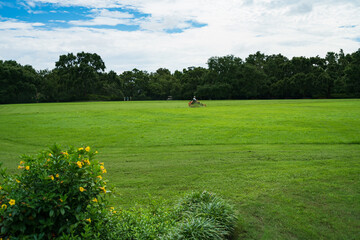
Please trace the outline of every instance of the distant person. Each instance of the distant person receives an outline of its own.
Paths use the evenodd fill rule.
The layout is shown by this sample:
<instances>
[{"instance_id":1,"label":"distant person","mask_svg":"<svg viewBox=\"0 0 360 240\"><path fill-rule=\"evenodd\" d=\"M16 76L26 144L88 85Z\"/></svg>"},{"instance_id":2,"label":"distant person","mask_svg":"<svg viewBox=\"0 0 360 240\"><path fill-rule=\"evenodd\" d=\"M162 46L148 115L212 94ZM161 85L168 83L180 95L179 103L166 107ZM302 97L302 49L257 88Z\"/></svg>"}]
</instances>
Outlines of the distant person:
<instances>
[{"instance_id":1,"label":"distant person","mask_svg":"<svg viewBox=\"0 0 360 240\"><path fill-rule=\"evenodd\" d=\"M197 102L196 96L193 97L193 102Z\"/></svg>"}]
</instances>

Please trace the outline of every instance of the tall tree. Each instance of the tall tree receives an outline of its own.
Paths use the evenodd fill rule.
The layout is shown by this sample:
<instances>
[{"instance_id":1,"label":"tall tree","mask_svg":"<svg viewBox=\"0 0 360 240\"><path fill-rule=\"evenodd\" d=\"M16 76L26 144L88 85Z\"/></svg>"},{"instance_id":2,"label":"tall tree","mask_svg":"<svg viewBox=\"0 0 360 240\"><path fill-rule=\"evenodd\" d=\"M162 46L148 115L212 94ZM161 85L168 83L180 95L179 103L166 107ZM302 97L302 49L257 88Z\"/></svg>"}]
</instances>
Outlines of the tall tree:
<instances>
[{"instance_id":1,"label":"tall tree","mask_svg":"<svg viewBox=\"0 0 360 240\"><path fill-rule=\"evenodd\" d=\"M57 72L61 77L61 79L59 83L61 91L66 92L65 100L84 100L88 99L88 95L92 93L96 90L95 88L99 79L99 74L105 70L105 65L100 56L95 53L90 53L80 52L76 56L72 53L65 55L61 55L55 65Z\"/></svg>"},{"instance_id":2,"label":"tall tree","mask_svg":"<svg viewBox=\"0 0 360 240\"><path fill-rule=\"evenodd\" d=\"M345 69L345 80L348 93L353 97L360 97L360 49L358 49L358 50L350 55L350 62L346 68Z\"/></svg>"},{"instance_id":3,"label":"tall tree","mask_svg":"<svg viewBox=\"0 0 360 240\"><path fill-rule=\"evenodd\" d=\"M15 61L0 61L0 103L19 103L34 102L38 102L39 98L39 93L38 88L40 84L40 78L37 72L29 65L23 66L19 64Z\"/></svg>"}]
</instances>

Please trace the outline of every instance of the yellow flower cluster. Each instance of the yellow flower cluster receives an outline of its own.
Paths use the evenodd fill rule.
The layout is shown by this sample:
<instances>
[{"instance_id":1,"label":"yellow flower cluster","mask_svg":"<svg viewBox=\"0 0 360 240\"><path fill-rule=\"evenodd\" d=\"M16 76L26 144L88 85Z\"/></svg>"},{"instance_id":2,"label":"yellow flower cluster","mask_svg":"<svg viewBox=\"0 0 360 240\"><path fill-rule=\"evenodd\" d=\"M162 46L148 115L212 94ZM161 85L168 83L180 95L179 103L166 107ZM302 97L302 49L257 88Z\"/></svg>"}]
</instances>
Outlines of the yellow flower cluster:
<instances>
[{"instance_id":1,"label":"yellow flower cluster","mask_svg":"<svg viewBox=\"0 0 360 240\"><path fill-rule=\"evenodd\" d=\"M107 173L106 168L105 170L104 166L101 165L100 167L103 173Z\"/></svg>"},{"instance_id":2,"label":"yellow flower cluster","mask_svg":"<svg viewBox=\"0 0 360 240\"><path fill-rule=\"evenodd\" d=\"M114 214L116 213L116 210L115 212L114 207L110 207L110 212Z\"/></svg>"},{"instance_id":3,"label":"yellow flower cluster","mask_svg":"<svg viewBox=\"0 0 360 240\"><path fill-rule=\"evenodd\" d=\"M91 219L89 218L84 220L89 221L87 222L91 223Z\"/></svg>"},{"instance_id":4,"label":"yellow flower cluster","mask_svg":"<svg viewBox=\"0 0 360 240\"><path fill-rule=\"evenodd\" d=\"M83 192L87 190L82 187L79 187L80 192Z\"/></svg>"},{"instance_id":5,"label":"yellow flower cluster","mask_svg":"<svg viewBox=\"0 0 360 240\"><path fill-rule=\"evenodd\" d=\"M97 198L94 198L92 201L96 203L98 202Z\"/></svg>"},{"instance_id":6,"label":"yellow flower cluster","mask_svg":"<svg viewBox=\"0 0 360 240\"><path fill-rule=\"evenodd\" d=\"M99 187L105 194L106 192L106 191L105 187Z\"/></svg>"},{"instance_id":7,"label":"yellow flower cluster","mask_svg":"<svg viewBox=\"0 0 360 240\"><path fill-rule=\"evenodd\" d=\"M90 163L89 159L85 159L83 160L85 164L86 163L88 165L90 165Z\"/></svg>"},{"instance_id":8,"label":"yellow flower cluster","mask_svg":"<svg viewBox=\"0 0 360 240\"><path fill-rule=\"evenodd\" d=\"M81 161L77 161L77 163L76 163L80 169L81 167L82 169L83 163Z\"/></svg>"},{"instance_id":9,"label":"yellow flower cluster","mask_svg":"<svg viewBox=\"0 0 360 240\"><path fill-rule=\"evenodd\" d=\"M65 152L61 152L67 159L69 156L68 152L66 151Z\"/></svg>"},{"instance_id":10,"label":"yellow flower cluster","mask_svg":"<svg viewBox=\"0 0 360 240\"><path fill-rule=\"evenodd\" d=\"M90 147L88 145L85 149L83 147L79 148L78 147L78 151L81 151L86 150L84 151L88 152L90 151Z\"/></svg>"}]
</instances>

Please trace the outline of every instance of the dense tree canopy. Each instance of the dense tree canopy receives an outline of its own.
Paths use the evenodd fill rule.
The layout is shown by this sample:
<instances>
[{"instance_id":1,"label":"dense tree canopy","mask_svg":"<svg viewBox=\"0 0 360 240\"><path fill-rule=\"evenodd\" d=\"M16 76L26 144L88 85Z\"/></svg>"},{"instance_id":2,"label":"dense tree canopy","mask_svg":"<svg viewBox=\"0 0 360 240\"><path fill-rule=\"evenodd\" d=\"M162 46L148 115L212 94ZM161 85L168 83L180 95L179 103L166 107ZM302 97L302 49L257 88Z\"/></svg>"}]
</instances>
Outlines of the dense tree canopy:
<instances>
[{"instance_id":1,"label":"dense tree canopy","mask_svg":"<svg viewBox=\"0 0 360 240\"><path fill-rule=\"evenodd\" d=\"M191 67L172 73L167 68L160 68L152 73L136 69L118 74L113 71L105 72L105 64L99 55L95 53L88 53L82 52L75 55L71 53L60 56L53 70L45 70L35 71L30 65L22 66L14 61L0 61L0 103L52 102L57 101L104 100L158 100L167 99L170 95L174 99L191 99L194 94L201 99L261 99L284 98L327 98L360 97L360 50L350 54L345 54L341 49L339 53L328 52L324 58L317 56L308 58L300 56L289 59L281 54L273 55L266 55L260 52L250 55L244 60L232 55L208 58L207 68L199 67Z\"/></svg>"}]
</instances>

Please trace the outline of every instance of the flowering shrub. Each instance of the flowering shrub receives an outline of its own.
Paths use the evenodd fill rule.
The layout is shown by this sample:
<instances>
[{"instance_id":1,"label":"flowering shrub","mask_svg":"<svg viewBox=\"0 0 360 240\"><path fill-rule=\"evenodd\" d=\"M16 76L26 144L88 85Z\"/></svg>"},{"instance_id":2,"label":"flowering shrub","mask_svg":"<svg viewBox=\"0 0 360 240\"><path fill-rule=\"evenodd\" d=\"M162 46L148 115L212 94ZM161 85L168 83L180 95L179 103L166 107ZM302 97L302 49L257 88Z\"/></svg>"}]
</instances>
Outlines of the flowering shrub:
<instances>
[{"instance_id":1,"label":"flowering shrub","mask_svg":"<svg viewBox=\"0 0 360 240\"><path fill-rule=\"evenodd\" d=\"M91 151L90 147L82 147L77 149L71 148L64 151L60 147L55 145L47 151L41 152L37 157L23 156L18 168L20 173L16 175L8 176L3 168L0 172L2 178L0 185L0 230L0 238L22 239L26 238L37 239L50 239L65 234L79 226L89 225L92 221L91 217L96 217L89 209L106 209L105 193L107 193L106 186L106 180L103 179L106 170L102 163L95 159L96 152Z\"/></svg>"},{"instance_id":2,"label":"flowering shrub","mask_svg":"<svg viewBox=\"0 0 360 240\"><path fill-rule=\"evenodd\" d=\"M90 147L70 148L64 151L55 145L47 151L41 152L37 157L23 156L18 166L20 173L16 175L7 175L5 170L0 168L1 179L0 184L0 239L43 239L76 240L86 239L99 240L154 239L172 240L177 239L224 239L230 237L234 229L236 219L233 207L220 198L209 192L193 193L186 196L180 200L179 204L173 207L167 207L162 204L151 203L152 207L147 209L137 208L117 211L113 208L107 206L106 196L108 192L106 185L107 181L103 177L106 172L105 166L95 159L96 153L91 151Z\"/></svg>"}]
</instances>

